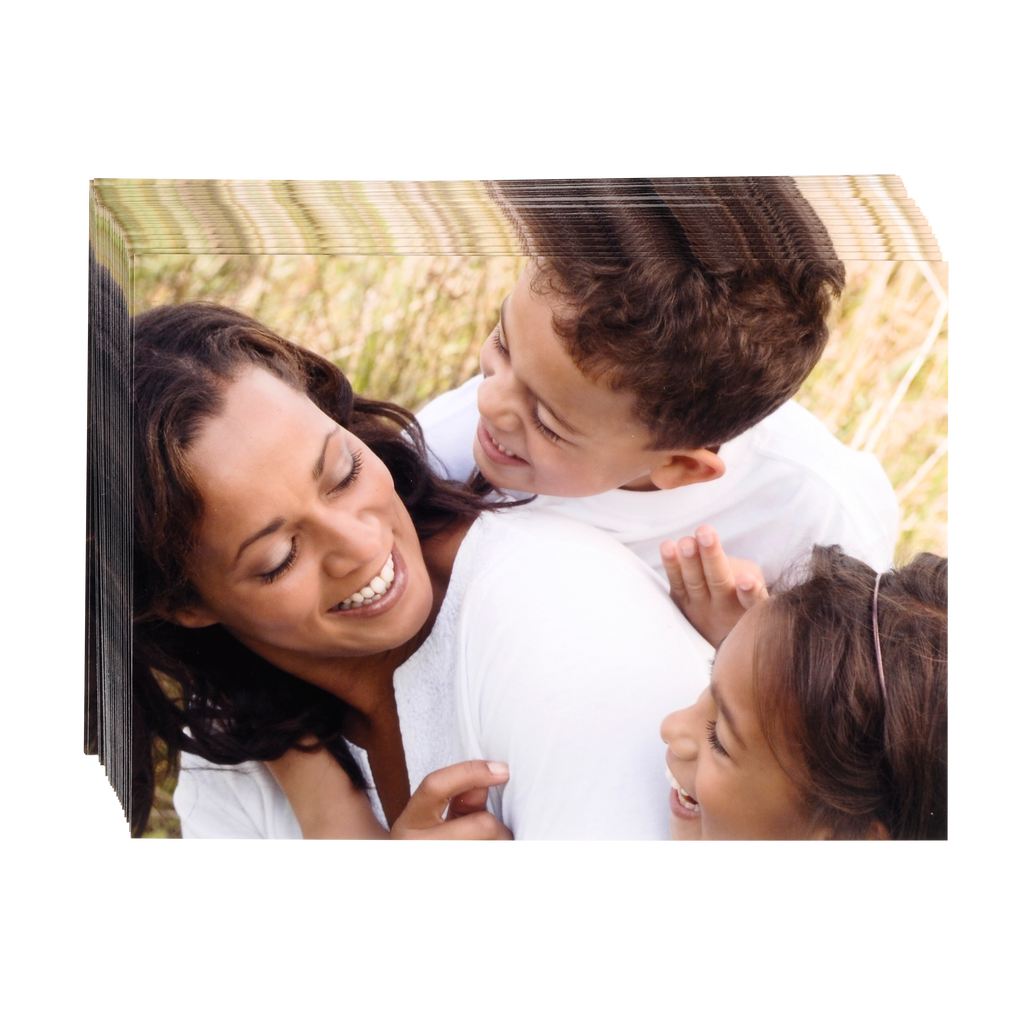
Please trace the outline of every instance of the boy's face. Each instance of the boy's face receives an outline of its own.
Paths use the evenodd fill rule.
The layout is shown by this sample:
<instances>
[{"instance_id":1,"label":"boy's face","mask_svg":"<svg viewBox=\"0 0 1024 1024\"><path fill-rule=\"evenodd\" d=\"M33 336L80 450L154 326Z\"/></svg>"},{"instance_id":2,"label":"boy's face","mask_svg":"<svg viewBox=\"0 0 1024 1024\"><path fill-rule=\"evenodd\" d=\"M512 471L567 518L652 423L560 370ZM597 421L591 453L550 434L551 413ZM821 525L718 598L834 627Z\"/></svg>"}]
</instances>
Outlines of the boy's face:
<instances>
[{"instance_id":1,"label":"boy's face","mask_svg":"<svg viewBox=\"0 0 1024 1024\"><path fill-rule=\"evenodd\" d=\"M632 396L584 375L573 362L552 326L552 296L535 294L530 287L533 265L527 268L502 306L501 320L482 348L480 360L484 379L477 394L480 417L473 453L482 474L496 487L524 492L571 497L587 496L618 488L653 489L650 473L667 455L649 450L650 433L631 415Z\"/></svg>"}]
</instances>

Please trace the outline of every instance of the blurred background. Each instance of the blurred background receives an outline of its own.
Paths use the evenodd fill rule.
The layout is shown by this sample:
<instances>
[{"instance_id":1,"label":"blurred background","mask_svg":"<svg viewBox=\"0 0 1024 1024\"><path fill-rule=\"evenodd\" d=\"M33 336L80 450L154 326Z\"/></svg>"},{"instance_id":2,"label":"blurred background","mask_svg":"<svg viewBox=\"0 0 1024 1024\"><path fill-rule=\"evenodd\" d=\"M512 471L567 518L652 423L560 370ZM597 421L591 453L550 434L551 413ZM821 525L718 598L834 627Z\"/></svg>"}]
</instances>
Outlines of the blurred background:
<instances>
[{"instance_id":1,"label":"blurred background","mask_svg":"<svg viewBox=\"0 0 1024 1024\"><path fill-rule=\"evenodd\" d=\"M496 322L498 308L526 263L525 257L471 256L325 256L169 255L135 255L133 312L194 300L222 303L248 313L280 334L333 360L346 372L356 390L418 411L431 398L457 386L477 372L477 352ZM895 488L901 511L901 530L896 553L897 565L923 550L947 555L947 264L918 261L847 262L847 286L833 311L830 338L824 355L796 397L848 446L875 453ZM175 779L169 774L158 790L147 837L181 836L171 802Z\"/></svg>"}]
</instances>

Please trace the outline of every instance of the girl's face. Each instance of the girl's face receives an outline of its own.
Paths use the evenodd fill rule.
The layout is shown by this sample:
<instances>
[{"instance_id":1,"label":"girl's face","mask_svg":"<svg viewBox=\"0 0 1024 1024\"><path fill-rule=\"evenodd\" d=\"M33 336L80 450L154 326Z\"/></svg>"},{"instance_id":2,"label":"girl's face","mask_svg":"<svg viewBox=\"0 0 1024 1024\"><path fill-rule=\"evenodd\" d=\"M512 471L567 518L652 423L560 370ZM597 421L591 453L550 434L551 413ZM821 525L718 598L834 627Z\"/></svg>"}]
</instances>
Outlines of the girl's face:
<instances>
[{"instance_id":1,"label":"girl's face","mask_svg":"<svg viewBox=\"0 0 1024 1024\"><path fill-rule=\"evenodd\" d=\"M415 636L426 621L433 603L432 589L413 524L383 463L353 435L329 418L303 394L264 370L253 369L227 387L223 413L205 425L189 455L189 463L205 507L191 578L202 599L199 606L179 612L176 619L189 627L220 623L245 644L272 662L281 663L280 653L319 660L389 651Z\"/></svg>"},{"instance_id":2,"label":"girl's face","mask_svg":"<svg viewBox=\"0 0 1024 1024\"><path fill-rule=\"evenodd\" d=\"M759 629L768 624L764 605L747 612L718 648L712 671L711 683L693 706L669 715L662 724L661 735L669 747L666 758L672 783L669 796L670 832L673 839L811 839L810 823L800 794L770 750L755 706L753 680L754 643Z\"/></svg>"}]
</instances>

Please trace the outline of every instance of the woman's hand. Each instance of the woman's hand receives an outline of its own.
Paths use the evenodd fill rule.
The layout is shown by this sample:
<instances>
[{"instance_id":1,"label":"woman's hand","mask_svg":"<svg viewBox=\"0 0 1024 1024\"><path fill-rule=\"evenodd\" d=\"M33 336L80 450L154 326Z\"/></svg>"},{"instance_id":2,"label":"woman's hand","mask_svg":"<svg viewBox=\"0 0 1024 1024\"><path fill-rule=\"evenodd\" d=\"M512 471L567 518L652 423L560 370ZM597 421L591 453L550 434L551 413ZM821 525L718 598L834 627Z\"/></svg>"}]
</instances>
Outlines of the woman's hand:
<instances>
[{"instance_id":1,"label":"woman's hand","mask_svg":"<svg viewBox=\"0 0 1024 1024\"><path fill-rule=\"evenodd\" d=\"M665 541L660 548L662 562L669 580L671 597L677 606L702 636L716 648L748 609L768 596L763 576L758 566L754 562L727 557L714 530L706 525L695 530L695 537L684 537L677 542Z\"/></svg>"},{"instance_id":2,"label":"woman's hand","mask_svg":"<svg viewBox=\"0 0 1024 1024\"><path fill-rule=\"evenodd\" d=\"M501 785L509 780L508 766L499 763L477 760L458 763L431 773L425 777L392 827L391 839L511 840L512 833L485 809L489 786Z\"/></svg>"}]
</instances>

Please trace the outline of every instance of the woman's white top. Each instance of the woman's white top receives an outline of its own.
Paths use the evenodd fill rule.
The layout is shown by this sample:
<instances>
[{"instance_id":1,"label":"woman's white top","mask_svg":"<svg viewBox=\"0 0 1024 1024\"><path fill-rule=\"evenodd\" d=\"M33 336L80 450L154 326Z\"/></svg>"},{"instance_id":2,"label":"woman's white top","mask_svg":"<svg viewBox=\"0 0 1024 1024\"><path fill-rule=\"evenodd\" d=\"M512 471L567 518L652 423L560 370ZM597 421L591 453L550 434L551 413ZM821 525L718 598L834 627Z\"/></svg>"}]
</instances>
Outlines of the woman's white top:
<instances>
[{"instance_id":1,"label":"woman's white top","mask_svg":"<svg viewBox=\"0 0 1024 1024\"><path fill-rule=\"evenodd\" d=\"M429 638L394 674L394 688L412 791L429 772L460 760L481 758L509 764L510 782L491 791L490 808L519 839L668 839L668 818L665 749L658 732L664 715L692 703L708 683L711 650L670 602L664 580L615 540L591 526L547 510L528 508L484 513L470 529L457 555L449 588ZM185 838L298 838L301 832L284 795L264 766L253 763L223 769L185 754L175 799ZM352 748L370 779L365 752ZM380 804L371 790L375 813L384 822Z\"/></svg>"}]
</instances>

